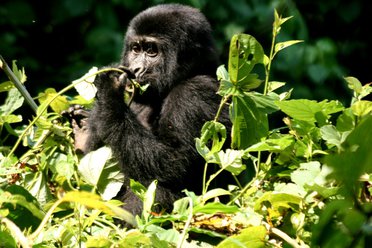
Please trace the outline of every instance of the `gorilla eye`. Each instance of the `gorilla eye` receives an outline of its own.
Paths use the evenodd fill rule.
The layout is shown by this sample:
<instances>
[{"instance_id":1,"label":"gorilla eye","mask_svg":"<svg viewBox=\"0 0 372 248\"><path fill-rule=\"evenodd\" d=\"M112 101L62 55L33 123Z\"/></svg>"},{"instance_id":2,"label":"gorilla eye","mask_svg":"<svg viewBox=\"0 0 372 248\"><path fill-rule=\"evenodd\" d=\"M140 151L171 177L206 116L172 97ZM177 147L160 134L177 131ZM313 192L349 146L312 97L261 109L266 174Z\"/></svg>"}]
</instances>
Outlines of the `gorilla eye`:
<instances>
[{"instance_id":1,"label":"gorilla eye","mask_svg":"<svg viewBox=\"0 0 372 248\"><path fill-rule=\"evenodd\" d=\"M132 46L131 50L135 53L140 53L141 51L141 45L139 43L135 43L133 44L132 45Z\"/></svg>"},{"instance_id":2,"label":"gorilla eye","mask_svg":"<svg viewBox=\"0 0 372 248\"><path fill-rule=\"evenodd\" d=\"M158 49L156 44L152 42L148 43L146 43L144 49L144 50L149 56L153 57L157 55L158 53Z\"/></svg>"}]
</instances>

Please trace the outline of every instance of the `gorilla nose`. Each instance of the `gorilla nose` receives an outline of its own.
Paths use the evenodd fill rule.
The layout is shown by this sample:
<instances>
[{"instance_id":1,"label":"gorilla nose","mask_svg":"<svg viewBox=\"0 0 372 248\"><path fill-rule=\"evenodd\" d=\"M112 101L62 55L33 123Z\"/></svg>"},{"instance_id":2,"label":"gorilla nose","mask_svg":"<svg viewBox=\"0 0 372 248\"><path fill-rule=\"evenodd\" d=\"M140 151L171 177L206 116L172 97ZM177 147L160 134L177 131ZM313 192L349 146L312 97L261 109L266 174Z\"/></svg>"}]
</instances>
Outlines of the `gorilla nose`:
<instances>
[{"instance_id":1,"label":"gorilla nose","mask_svg":"<svg viewBox=\"0 0 372 248\"><path fill-rule=\"evenodd\" d=\"M144 69L144 68L140 66L138 67L131 68L133 69L131 70L137 79L138 79L143 75L145 70Z\"/></svg>"}]
</instances>

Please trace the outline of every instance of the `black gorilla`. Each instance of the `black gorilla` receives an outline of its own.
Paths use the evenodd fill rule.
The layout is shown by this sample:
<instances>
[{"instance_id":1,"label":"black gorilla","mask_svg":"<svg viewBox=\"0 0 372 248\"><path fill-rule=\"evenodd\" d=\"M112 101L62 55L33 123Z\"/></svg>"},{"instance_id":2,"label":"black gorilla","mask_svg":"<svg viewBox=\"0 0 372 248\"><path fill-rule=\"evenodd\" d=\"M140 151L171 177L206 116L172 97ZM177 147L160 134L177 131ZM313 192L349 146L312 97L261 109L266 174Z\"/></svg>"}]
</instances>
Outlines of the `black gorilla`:
<instances>
[{"instance_id":1,"label":"black gorilla","mask_svg":"<svg viewBox=\"0 0 372 248\"><path fill-rule=\"evenodd\" d=\"M214 118L221 99L216 93L218 86L215 75L218 62L212 37L210 25L204 16L197 9L177 4L167 4L150 8L137 15L130 23L125 38L125 44L121 62L118 66L125 66L131 70L139 84L149 84L148 89L141 95L137 93L129 107L123 102L123 93L126 86L118 73L112 72L98 75L94 83L98 90L95 105L87 120L88 139L83 150L87 152L95 149L102 145L106 145L112 148L114 156L118 158L122 170L126 178L124 191L121 197L124 203L124 208L138 215L142 208L142 203L131 191L128 185L130 178L138 181L147 186L154 180L158 180L156 199L163 209L171 210L173 201L181 197L183 188L200 194L205 161L195 150L195 138L200 136L201 128L205 122ZM219 120L229 126L228 113L226 108Z\"/></svg>"}]
</instances>

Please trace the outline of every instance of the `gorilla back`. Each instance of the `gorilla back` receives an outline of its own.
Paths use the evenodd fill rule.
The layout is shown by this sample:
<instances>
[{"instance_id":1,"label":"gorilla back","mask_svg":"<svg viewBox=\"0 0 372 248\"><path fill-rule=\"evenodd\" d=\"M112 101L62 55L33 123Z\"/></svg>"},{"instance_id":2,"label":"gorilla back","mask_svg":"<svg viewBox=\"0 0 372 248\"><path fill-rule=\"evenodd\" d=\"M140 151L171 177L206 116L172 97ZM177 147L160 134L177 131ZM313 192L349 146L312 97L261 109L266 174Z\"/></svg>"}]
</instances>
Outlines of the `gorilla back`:
<instances>
[{"instance_id":1,"label":"gorilla back","mask_svg":"<svg viewBox=\"0 0 372 248\"><path fill-rule=\"evenodd\" d=\"M129 107L124 102L122 97L127 83L121 83L117 72L111 72L98 75L94 83L98 90L95 104L88 118L88 140L85 146L85 152L93 150L103 144L109 146L119 161L122 170L125 175L125 189L120 197L124 203L124 208L138 215L142 209L142 203L129 188L129 179L134 179L147 186L154 180L159 180L155 199L165 210L171 210L173 201L181 197L183 188L200 194L204 165L204 161L195 149L195 138L200 136L201 127L205 122L214 118L221 99L216 93L218 86L215 75L218 62L208 21L197 9L177 4L168 4L150 8L137 15L130 23L126 34L121 62L117 66L126 66L132 71L138 83L150 85L143 95L137 94ZM219 120L226 125L230 125L226 108Z\"/></svg>"}]
</instances>

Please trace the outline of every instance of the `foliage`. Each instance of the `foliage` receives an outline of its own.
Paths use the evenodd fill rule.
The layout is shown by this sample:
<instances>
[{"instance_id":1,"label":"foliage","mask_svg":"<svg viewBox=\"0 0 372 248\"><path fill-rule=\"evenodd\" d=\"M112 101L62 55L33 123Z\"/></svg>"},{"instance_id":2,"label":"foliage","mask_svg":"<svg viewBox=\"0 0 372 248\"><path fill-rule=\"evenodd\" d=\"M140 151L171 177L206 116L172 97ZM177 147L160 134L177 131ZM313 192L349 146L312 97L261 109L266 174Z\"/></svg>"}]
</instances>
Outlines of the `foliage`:
<instances>
[{"instance_id":1,"label":"foliage","mask_svg":"<svg viewBox=\"0 0 372 248\"><path fill-rule=\"evenodd\" d=\"M196 148L206 162L205 167L217 164L221 168L209 177L203 176L203 192L200 196L185 190L185 197L174 202L174 210L170 213L153 213L152 208L155 198L156 180L147 188L132 180L131 188L143 201L144 210L141 216L134 216L120 208L121 203L113 198L120 189L123 178L108 148L102 148L81 158L74 152L69 123L58 113L71 104L81 103L88 106L92 102L78 96L73 98L63 95L74 87L90 96L94 89L88 87L91 77L100 72L95 69L59 92L53 89L48 89L38 95L39 105L34 117L28 125L20 125L22 117L16 113L23 103L22 95L8 82L0 83L0 92L8 92L5 103L1 106L0 187L0 245L6 247L78 247L289 247L365 247L371 238L371 191L372 155L369 150L372 137L372 103L364 98L372 92L371 85L362 85L357 78L349 77L344 79L354 95L350 106L346 106L335 100L316 101L304 99L290 100L291 90L278 92L286 83L270 80L271 65L277 53L299 41L276 41L282 26L290 18L283 18L275 11L273 29L273 39L270 51L266 56L260 43L252 35L242 34L234 36L231 41L228 69L221 65L217 72L220 85L221 104L214 120L208 121L202 128L200 138L196 139ZM232 128L230 148L222 150L227 138L226 128L218 122L220 110L229 105ZM210 188L212 182L222 171L228 171L237 179L237 183L228 189ZM271 122L278 114L285 115L282 127L270 127ZM22 83L26 77L23 69L19 70L14 63L13 72ZM130 230L117 223L120 219L134 226ZM225 204L217 200L223 196L231 199ZM261 68L266 74L261 80L258 72Z\"/></svg>"}]
</instances>

